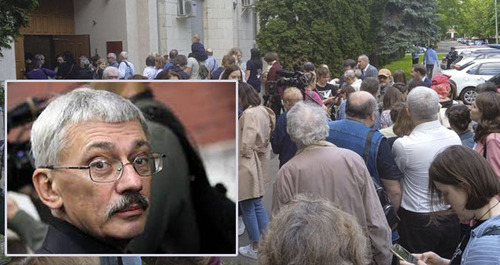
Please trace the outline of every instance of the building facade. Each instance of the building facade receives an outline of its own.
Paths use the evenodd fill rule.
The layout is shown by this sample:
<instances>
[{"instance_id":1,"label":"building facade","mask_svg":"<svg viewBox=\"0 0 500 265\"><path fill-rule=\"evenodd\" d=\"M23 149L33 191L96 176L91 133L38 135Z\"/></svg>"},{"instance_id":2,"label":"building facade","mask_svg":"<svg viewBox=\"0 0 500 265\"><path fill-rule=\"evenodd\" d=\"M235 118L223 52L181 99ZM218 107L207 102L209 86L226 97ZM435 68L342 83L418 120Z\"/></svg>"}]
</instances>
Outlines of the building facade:
<instances>
[{"instance_id":1,"label":"building facade","mask_svg":"<svg viewBox=\"0 0 500 265\"><path fill-rule=\"evenodd\" d=\"M40 53L45 55L47 67L53 69L56 65L56 55L68 50L73 52L75 58L98 55L104 58L108 52L118 53L123 50L128 51L130 60L136 67L136 72L141 73L145 66L145 58L152 53L168 54L171 49L177 49L179 53L186 55L190 53L192 34L199 34L206 48L212 48L216 59L220 62L224 54L234 47L241 48L244 61L250 58L250 49L256 46L255 37L258 30L257 15L254 11L252 0L90 0L40 0L38 8L30 15L30 26L21 30L23 37L17 38L11 50L4 50L4 58L0 59L0 80L24 78L26 57Z\"/></svg>"}]
</instances>

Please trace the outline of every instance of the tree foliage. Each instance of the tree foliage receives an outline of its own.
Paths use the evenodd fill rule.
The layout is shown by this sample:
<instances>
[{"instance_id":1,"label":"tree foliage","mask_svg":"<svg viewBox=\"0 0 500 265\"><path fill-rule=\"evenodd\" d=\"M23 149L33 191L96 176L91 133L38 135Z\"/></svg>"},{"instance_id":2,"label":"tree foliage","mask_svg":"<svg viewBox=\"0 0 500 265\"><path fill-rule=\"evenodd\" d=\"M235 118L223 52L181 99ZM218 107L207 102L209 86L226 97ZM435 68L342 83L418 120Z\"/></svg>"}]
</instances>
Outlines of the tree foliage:
<instances>
[{"instance_id":1,"label":"tree foliage","mask_svg":"<svg viewBox=\"0 0 500 265\"><path fill-rule=\"evenodd\" d=\"M307 61L311 61L316 64L328 64L332 72L337 76L342 73L342 62L348 58L356 59L361 54L369 55L371 63L377 66L399 58L404 54L405 50L413 44L419 42L435 41L438 37L438 28L436 24L436 0L318 0L314 1L304 0L258 0L255 8L259 14L261 28L257 36L257 42L262 52L275 51L280 55L280 60L283 66L288 69L297 68Z\"/></svg>"},{"instance_id":2,"label":"tree foliage","mask_svg":"<svg viewBox=\"0 0 500 265\"><path fill-rule=\"evenodd\" d=\"M494 37L495 31L494 0L466 0L461 3L461 8L463 19L461 24L462 33L468 37L468 38L477 37L483 38Z\"/></svg>"},{"instance_id":3,"label":"tree foliage","mask_svg":"<svg viewBox=\"0 0 500 265\"><path fill-rule=\"evenodd\" d=\"M378 36L378 44L377 52L384 64L392 59L402 58L406 50L418 43L436 42L439 38L439 28L436 23L438 19L436 12L436 0L389 0L385 7L385 11L383 21L383 27Z\"/></svg>"},{"instance_id":4,"label":"tree foliage","mask_svg":"<svg viewBox=\"0 0 500 265\"><path fill-rule=\"evenodd\" d=\"M0 0L0 48L5 48L9 49L12 47L10 45L14 39L16 37L20 34L19 29L24 26L27 26L29 21L29 15L38 4L38 0ZM3 57L1 50L0 51L0 58Z\"/></svg>"},{"instance_id":5,"label":"tree foliage","mask_svg":"<svg viewBox=\"0 0 500 265\"><path fill-rule=\"evenodd\" d=\"M383 12L380 7L380 0L352 0L348 1L336 0L319 0L315 1L303 0L258 0L255 8L259 14L261 28L257 36L257 42L263 53L271 51L277 52L280 56L280 61L286 69L297 69L306 61L311 61L317 64L328 64L333 74L341 74L343 61L348 58L352 58L356 60L358 55L364 53L370 56L375 53L376 45L374 41L380 26L380 19Z\"/></svg>"},{"instance_id":6,"label":"tree foliage","mask_svg":"<svg viewBox=\"0 0 500 265\"><path fill-rule=\"evenodd\" d=\"M441 36L447 36L446 33L449 28L454 28L458 35L459 36L464 36L467 38L493 38L495 35L495 13L494 6L495 0L438 0L439 7L437 12L440 17L438 24L440 27Z\"/></svg>"},{"instance_id":7,"label":"tree foliage","mask_svg":"<svg viewBox=\"0 0 500 265\"><path fill-rule=\"evenodd\" d=\"M448 37L447 33L450 28L454 28L457 33L462 31L461 29L463 17L461 6L462 0L438 0L438 4L437 13L439 17L437 24L440 28L439 35L444 38Z\"/></svg>"}]
</instances>

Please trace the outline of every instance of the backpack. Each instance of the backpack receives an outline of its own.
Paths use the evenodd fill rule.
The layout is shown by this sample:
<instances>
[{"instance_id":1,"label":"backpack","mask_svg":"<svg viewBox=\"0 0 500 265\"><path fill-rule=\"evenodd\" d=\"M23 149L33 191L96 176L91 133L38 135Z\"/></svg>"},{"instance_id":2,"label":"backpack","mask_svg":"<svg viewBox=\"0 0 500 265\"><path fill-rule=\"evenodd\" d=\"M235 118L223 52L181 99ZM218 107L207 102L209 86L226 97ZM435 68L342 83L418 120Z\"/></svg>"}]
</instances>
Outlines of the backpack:
<instances>
[{"instance_id":1,"label":"backpack","mask_svg":"<svg viewBox=\"0 0 500 265\"><path fill-rule=\"evenodd\" d=\"M129 78L130 76L134 75L134 73L132 69L127 62L127 61L124 60L123 62L125 63L127 67L125 71L124 78L121 79L125 79L125 80Z\"/></svg>"},{"instance_id":2,"label":"backpack","mask_svg":"<svg viewBox=\"0 0 500 265\"><path fill-rule=\"evenodd\" d=\"M388 223L392 231L395 231L397 228L400 220L397 214L396 210L392 204L388 195L384 188L374 179L372 178L375 188L377 194ZM371 144L372 137L375 132L374 130L370 130L368 134L365 147L363 158L366 164L367 162Z\"/></svg>"},{"instance_id":3,"label":"backpack","mask_svg":"<svg viewBox=\"0 0 500 265\"><path fill-rule=\"evenodd\" d=\"M199 60L198 62L199 66L199 78L203 80L208 79L209 75L209 71L207 67L203 62L202 64Z\"/></svg>"}]
</instances>

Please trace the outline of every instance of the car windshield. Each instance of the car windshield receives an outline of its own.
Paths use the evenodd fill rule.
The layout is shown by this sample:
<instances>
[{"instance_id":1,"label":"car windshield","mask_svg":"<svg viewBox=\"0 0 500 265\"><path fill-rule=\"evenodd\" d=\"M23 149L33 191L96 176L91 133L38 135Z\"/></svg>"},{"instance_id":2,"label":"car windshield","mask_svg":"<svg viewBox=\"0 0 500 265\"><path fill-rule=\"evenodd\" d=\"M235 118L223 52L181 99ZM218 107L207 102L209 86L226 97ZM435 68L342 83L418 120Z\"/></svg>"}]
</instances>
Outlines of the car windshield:
<instances>
[{"instance_id":1,"label":"car windshield","mask_svg":"<svg viewBox=\"0 0 500 265\"><path fill-rule=\"evenodd\" d=\"M474 61L471 61L467 63L462 66L461 66L456 70L460 71L473 64L474 64Z\"/></svg>"}]
</instances>

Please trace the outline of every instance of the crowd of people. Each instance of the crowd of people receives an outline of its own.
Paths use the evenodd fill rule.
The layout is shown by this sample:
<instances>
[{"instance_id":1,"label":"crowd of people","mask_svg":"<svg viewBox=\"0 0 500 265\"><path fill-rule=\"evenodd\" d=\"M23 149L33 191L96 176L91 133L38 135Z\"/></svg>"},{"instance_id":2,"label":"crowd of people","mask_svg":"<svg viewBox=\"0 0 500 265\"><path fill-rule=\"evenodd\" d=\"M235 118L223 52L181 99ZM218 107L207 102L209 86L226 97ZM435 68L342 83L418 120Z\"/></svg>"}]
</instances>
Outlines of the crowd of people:
<instances>
[{"instance_id":1,"label":"crowd of people","mask_svg":"<svg viewBox=\"0 0 500 265\"><path fill-rule=\"evenodd\" d=\"M429 77L427 63L413 65L410 74L411 78L407 83L405 73L400 70L393 73L388 69L377 69L370 64L367 55L360 55L357 61L350 59L344 61L344 75L331 79L328 66L305 62L302 71L306 84L297 87L275 84L281 77L279 59L276 53L268 53L263 57L269 66L261 80L264 93L262 101L258 94L261 90L247 83L239 83L239 183L241 218L239 224L240 235L247 229L251 243L239 249L240 254L257 260L263 264L330 264L326 261L337 260L342 264L409 264L391 253L392 244L399 243L418 259L418 264L500 264L500 236L498 225L500 218L500 97L494 84L486 83L477 87L478 95L471 107L456 100L456 89L446 76L439 74ZM271 213L266 212L261 203L266 185L274 177ZM279 170L276 176L270 176L269 158L272 151L279 156ZM381 199L381 192L387 194L391 205L397 212L398 221L394 221ZM270 101L275 93L283 107L275 108Z\"/></svg>"},{"instance_id":2,"label":"crowd of people","mask_svg":"<svg viewBox=\"0 0 500 265\"><path fill-rule=\"evenodd\" d=\"M80 58L80 66L76 65L71 54L64 54L57 72L43 68L43 56L37 56L30 77L48 76L63 79L87 77L101 79L229 79L238 81L238 161L239 209L238 234L248 233L250 244L239 248L239 253L265 264L327 264L334 259L339 264L407 264L391 252L392 245L398 243L415 255L419 264L498 264L500 260L500 107L500 97L494 84L485 83L477 87L478 96L470 107L456 100L456 88L445 75L437 74L432 77L434 54L424 58L423 64L413 64L410 73L411 79L407 81L405 72L377 68L371 64L368 55L343 61L344 74L332 79L328 65L305 62L296 87L280 84L282 67L277 53L269 52L262 56L268 67L263 66L258 48L250 49L251 59L243 63L241 50L233 48L223 58L219 67L211 49L205 49L198 36L193 34L191 52L187 57L172 49L168 56L148 56L143 74L138 76L126 52L108 55L106 61L98 59L95 66L86 58ZM272 209L269 214L261 201L269 184L273 188ZM399 221L390 220L386 204L381 203L381 194L387 195ZM276 176L270 176L272 152L279 156L279 170Z\"/></svg>"},{"instance_id":3,"label":"crowd of people","mask_svg":"<svg viewBox=\"0 0 500 265\"><path fill-rule=\"evenodd\" d=\"M44 54L37 54L27 59L26 79L58 79L107 80L120 79L124 80L133 79L140 79L151 80L155 79L190 80L201 80L236 79L245 81L260 89L260 76L262 72L262 65L260 51L256 48L250 50L251 58L247 61L242 61L242 51L238 48L231 48L223 58L220 66L214 56L211 48L205 48L201 42L198 34L193 34L190 54L184 55L179 53L177 49L171 49L168 55L150 54L145 59L145 67L141 73L129 59L128 52L123 51L118 54L108 53L106 58L102 58L96 55L89 58L82 55L76 60L70 50L56 56L57 66L53 69L48 69ZM238 75L235 69L240 70ZM233 71L229 71L230 66Z\"/></svg>"}]
</instances>

